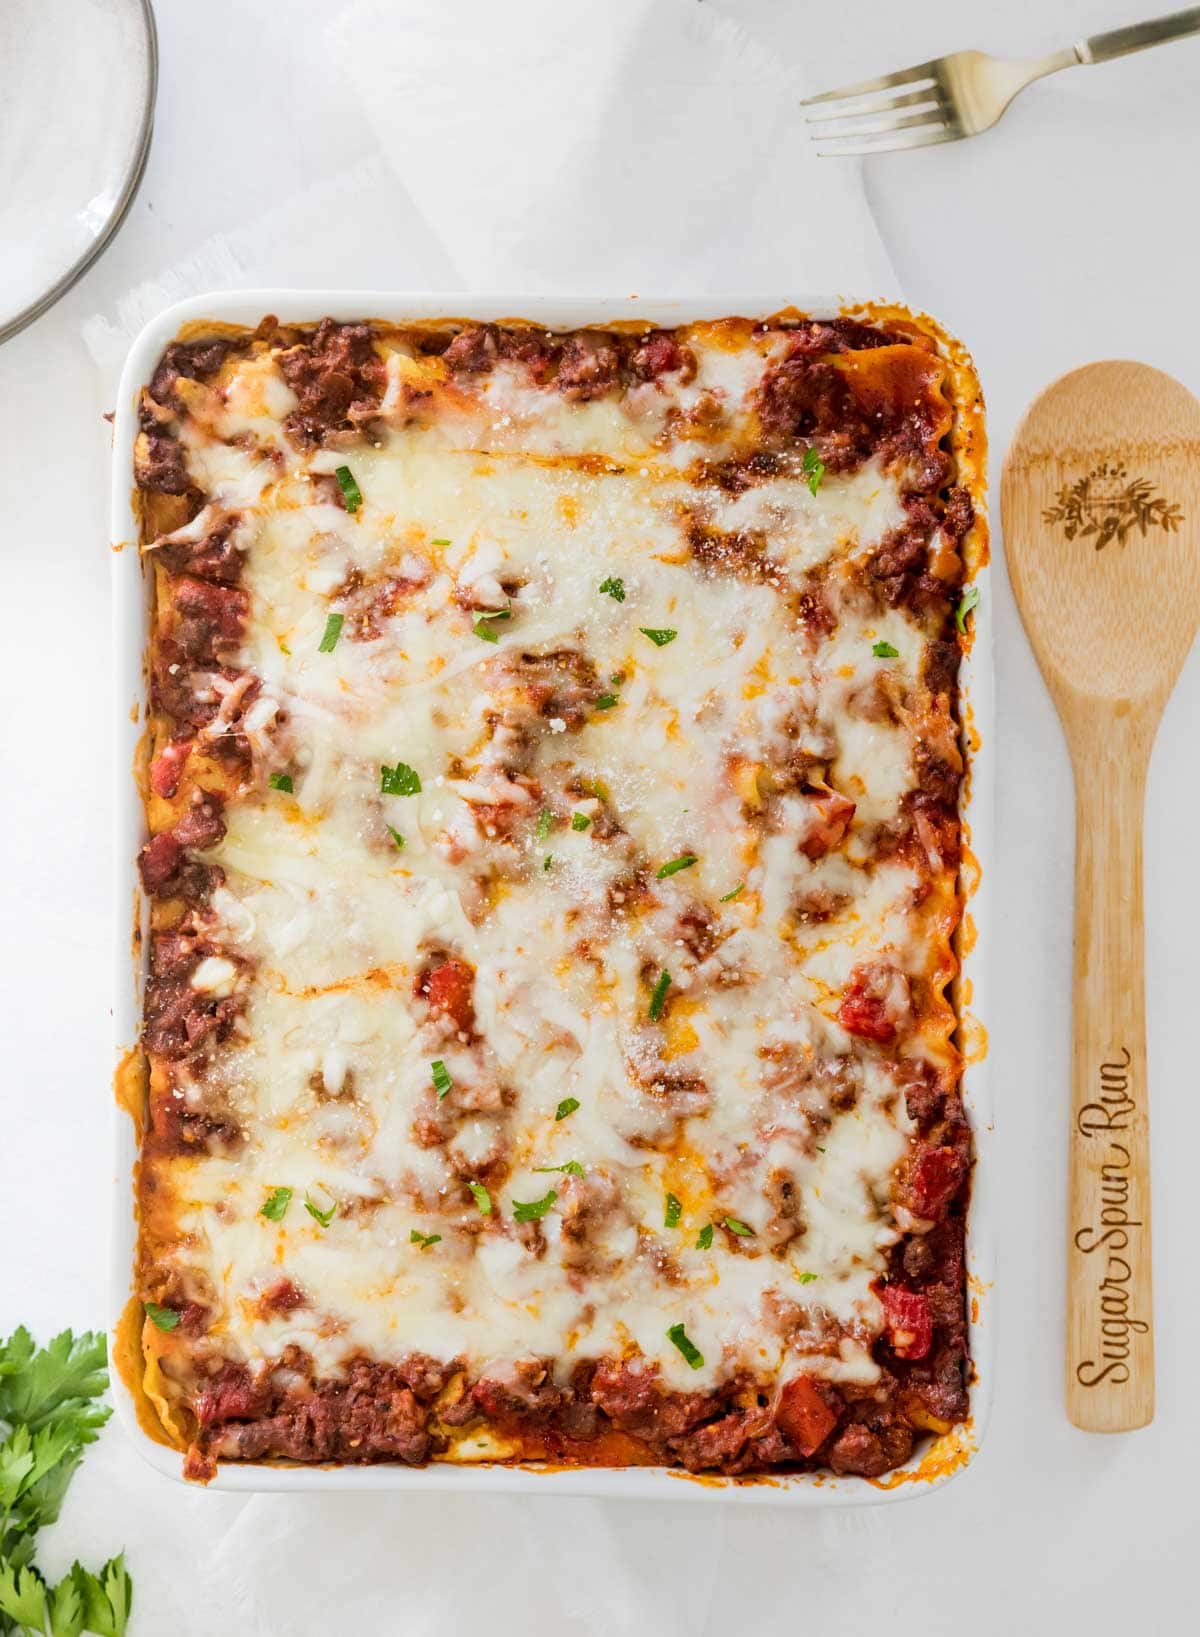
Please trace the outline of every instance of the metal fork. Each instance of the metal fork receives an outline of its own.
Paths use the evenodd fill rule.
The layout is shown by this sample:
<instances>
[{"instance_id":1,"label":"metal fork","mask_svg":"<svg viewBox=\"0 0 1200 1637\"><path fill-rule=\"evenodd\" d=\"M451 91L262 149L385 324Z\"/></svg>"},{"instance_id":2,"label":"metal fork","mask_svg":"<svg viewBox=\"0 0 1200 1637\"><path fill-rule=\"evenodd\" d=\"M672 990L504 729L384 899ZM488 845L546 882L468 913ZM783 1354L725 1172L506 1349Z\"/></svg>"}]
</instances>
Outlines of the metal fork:
<instances>
[{"instance_id":1,"label":"metal fork","mask_svg":"<svg viewBox=\"0 0 1200 1637\"><path fill-rule=\"evenodd\" d=\"M820 110L806 115L821 157L835 157L917 147L974 136L996 124L1017 94L1035 80L1071 66L1094 64L1200 32L1200 5L1101 34L1045 57L1019 60L998 59L977 51L961 51L903 70L805 99L802 106Z\"/></svg>"}]
</instances>

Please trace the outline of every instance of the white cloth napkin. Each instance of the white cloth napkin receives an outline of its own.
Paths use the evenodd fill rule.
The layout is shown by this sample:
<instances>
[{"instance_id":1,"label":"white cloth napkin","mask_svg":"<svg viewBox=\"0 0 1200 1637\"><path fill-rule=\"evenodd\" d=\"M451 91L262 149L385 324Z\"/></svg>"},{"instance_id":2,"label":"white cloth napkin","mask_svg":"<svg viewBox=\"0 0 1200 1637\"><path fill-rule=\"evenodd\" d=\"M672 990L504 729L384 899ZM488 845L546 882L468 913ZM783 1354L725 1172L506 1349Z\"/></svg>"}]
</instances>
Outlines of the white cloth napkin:
<instances>
[{"instance_id":1,"label":"white cloth napkin","mask_svg":"<svg viewBox=\"0 0 1200 1637\"><path fill-rule=\"evenodd\" d=\"M468 286L630 294L692 294L714 291L875 295L895 288L894 275L864 200L857 167L817 160L797 104L807 89L797 68L776 61L733 20L694 0L606 0L598 7L565 0L514 0L473 11L468 29L458 7L441 0L363 0L333 30L339 58L371 122L381 149L450 253Z\"/></svg>"}]
</instances>

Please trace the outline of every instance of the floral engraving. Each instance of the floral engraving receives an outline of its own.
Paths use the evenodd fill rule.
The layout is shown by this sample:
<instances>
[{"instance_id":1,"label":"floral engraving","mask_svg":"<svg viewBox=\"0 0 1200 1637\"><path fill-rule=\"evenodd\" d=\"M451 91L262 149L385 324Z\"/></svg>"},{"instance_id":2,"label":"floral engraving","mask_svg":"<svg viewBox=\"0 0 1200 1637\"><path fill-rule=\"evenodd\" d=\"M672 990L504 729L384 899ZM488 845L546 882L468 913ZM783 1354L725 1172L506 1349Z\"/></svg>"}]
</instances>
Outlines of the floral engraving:
<instances>
[{"instance_id":1,"label":"floral engraving","mask_svg":"<svg viewBox=\"0 0 1200 1637\"><path fill-rule=\"evenodd\" d=\"M1119 462L1104 462L1091 469L1086 476L1060 488L1055 506L1043 510L1043 521L1049 524L1061 524L1067 540L1094 538L1095 550L1100 550L1113 541L1124 547L1132 530L1137 529L1143 538L1155 527L1168 534L1178 530L1183 520L1180 506L1155 494L1155 486L1143 477L1130 479L1127 468Z\"/></svg>"}]
</instances>

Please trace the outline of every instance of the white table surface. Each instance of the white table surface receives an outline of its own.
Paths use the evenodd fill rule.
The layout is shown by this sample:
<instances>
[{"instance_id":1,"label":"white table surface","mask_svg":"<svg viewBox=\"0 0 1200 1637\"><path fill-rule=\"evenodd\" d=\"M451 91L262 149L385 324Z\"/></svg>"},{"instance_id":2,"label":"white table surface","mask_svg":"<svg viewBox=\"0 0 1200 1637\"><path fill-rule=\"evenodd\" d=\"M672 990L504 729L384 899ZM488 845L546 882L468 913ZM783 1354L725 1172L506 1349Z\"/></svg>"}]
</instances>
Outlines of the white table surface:
<instances>
[{"instance_id":1,"label":"white table surface","mask_svg":"<svg viewBox=\"0 0 1200 1637\"><path fill-rule=\"evenodd\" d=\"M1200 872L1191 854L1199 781L1200 660L1192 654L1164 720L1150 775L1146 841L1149 1039L1156 1206L1158 1413L1153 1427L1122 1438L1087 1437L1066 1424L1060 1393L1073 819L1064 744L1000 572L996 577L999 787L997 979L989 1023L999 1122L994 1175L1001 1222L998 1394L987 1444L966 1477L913 1506L828 1515L466 1497L287 1497L250 1501L171 1486L144 1467L114 1427L78 1477L49 1560L62 1567L85 1534L88 1550L127 1549L139 1594L134 1632L330 1632L529 1633L761 1634L799 1626L836 1632L979 1633L1189 1629L1200 1523L1191 1468L1200 1445L1194 1184L1200 1129L1193 1035ZM131 285L213 233L268 209L275 189L302 181L313 140L282 50L278 82L263 88L239 39L240 0L159 0L162 72L154 150L138 201L117 243L71 295L0 352L0 469L3 479L0 699L4 699L0 983L0 1330L104 1324L108 1196L109 676L106 392L80 329ZM1200 393L1200 209L1200 40L1100 69L1081 69L1032 89L989 137L870 162L867 190L908 300L935 313L973 348L989 402L994 475L1021 408L1051 378L1084 360L1127 355L1164 367ZM1017 54L1051 47L1153 10L1153 0L910 0L904 7L873 0L725 0L724 11L828 86L969 44ZM325 226L313 222L313 271L294 282L431 286L455 281L414 226L405 254L341 267ZM252 1595L256 1576L288 1577L295 1595L277 1621ZM317 6L276 7L279 37L290 8L315 27ZM819 219L819 197L781 201ZM603 5L590 5L586 26L602 27ZM738 229L770 235L768 219Z\"/></svg>"}]
</instances>

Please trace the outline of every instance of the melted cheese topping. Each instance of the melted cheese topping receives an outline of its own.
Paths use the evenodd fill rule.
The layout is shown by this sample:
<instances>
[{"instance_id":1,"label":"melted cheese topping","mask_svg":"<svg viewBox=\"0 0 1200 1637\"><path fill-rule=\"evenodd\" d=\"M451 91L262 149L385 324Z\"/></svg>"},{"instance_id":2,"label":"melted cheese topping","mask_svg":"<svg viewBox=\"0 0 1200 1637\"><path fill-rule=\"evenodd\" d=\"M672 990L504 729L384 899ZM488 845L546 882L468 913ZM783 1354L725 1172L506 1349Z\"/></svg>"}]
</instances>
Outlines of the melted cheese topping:
<instances>
[{"instance_id":1,"label":"melted cheese topping","mask_svg":"<svg viewBox=\"0 0 1200 1637\"><path fill-rule=\"evenodd\" d=\"M552 1360L560 1380L581 1360L639 1350L677 1389L702 1390L741 1370L870 1384L883 1313L873 1287L900 1232L888 1196L911 1132L893 1061L845 1032L836 1010L854 967L877 959L916 977L936 966L944 936L918 913L914 866L876 844L913 782L914 731L903 701L917 692L926 639L909 616L861 596L851 566L905 519L896 474L873 465L812 487L798 468L731 495L693 479L693 461L727 453L772 343L730 348L697 337L697 377L581 404L529 383L512 365L443 386L440 363L389 349L387 414L377 446L301 453L281 430L294 398L270 357L229 361L218 389L191 389L183 435L192 477L219 511L237 511L251 616L236 664L263 680L245 727L255 750L255 789L227 809L228 834L210 856L226 875L212 902L215 947L191 977L198 990L245 1000L240 1030L181 1092L194 1103L216 1097L247 1135L237 1154L158 1160L179 1233L165 1259L214 1309L210 1335L222 1356L257 1363L296 1343L328 1374L354 1356L461 1358L470 1377L532 1354ZM430 960L447 954L472 967L476 1039L456 1034L413 993ZM841 844L810 858L811 800L786 773L797 752L857 809ZM706 560L688 544L694 529L756 542L757 569ZM707 391L727 423L701 445L663 431ZM805 624L798 597L816 574L836 620L832 633ZM558 654L559 711L539 704L537 659ZM354 514L337 504L329 476L348 464L364 500ZM386 794L380 771L403 762L420 777L419 794ZM304 1297L286 1312L260 1299L284 1275ZM536 1201L557 1194L534 1228L516 1223L513 1203ZM681 1321L704 1361L693 1369L667 1336ZM277 1224L260 1207L281 1186L294 1198ZM661 972L671 975L661 1018L651 1017L651 990ZM320 651L331 611L345 618L333 651ZM414 409L404 387L423 377L433 392ZM443 1062L452 1090L439 1101L432 1062ZM696 863L659 879L661 865L691 853ZM483 1216L468 1183L482 1181L492 1204ZM292 794L269 786L268 773L291 775ZM938 1054L916 1033L902 1049ZM659 647L642 628L676 633Z\"/></svg>"}]
</instances>

